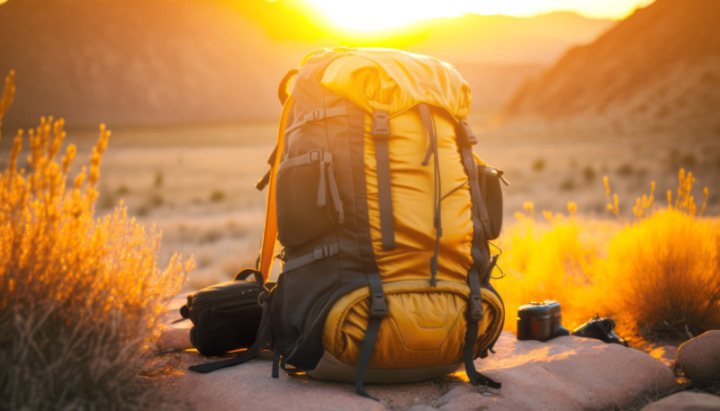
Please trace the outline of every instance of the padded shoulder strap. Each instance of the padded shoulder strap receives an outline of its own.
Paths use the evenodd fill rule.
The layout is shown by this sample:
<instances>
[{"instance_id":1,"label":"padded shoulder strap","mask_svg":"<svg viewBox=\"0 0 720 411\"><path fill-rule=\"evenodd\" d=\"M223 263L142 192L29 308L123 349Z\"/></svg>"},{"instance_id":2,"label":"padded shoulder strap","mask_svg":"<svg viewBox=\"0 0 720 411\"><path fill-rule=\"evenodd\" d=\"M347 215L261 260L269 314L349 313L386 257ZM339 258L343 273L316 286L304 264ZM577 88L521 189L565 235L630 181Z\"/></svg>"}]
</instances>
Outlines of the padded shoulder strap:
<instances>
[{"instance_id":1,"label":"padded shoulder strap","mask_svg":"<svg viewBox=\"0 0 720 411\"><path fill-rule=\"evenodd\" d=\"M271 168L268 188L265 219L260 256L258 264L258 269L262 274L265 281L267 281L271 270L274 257L274 251L278 233L276 213L276 185L277 171L279 166L284 148L285 131L287 124L288 115L293 103L293 99L290 95L286 100L284 105L278 130L278 136L276 149L278 154L275 158L274 164Z\"/></svg>"}]
</instances>

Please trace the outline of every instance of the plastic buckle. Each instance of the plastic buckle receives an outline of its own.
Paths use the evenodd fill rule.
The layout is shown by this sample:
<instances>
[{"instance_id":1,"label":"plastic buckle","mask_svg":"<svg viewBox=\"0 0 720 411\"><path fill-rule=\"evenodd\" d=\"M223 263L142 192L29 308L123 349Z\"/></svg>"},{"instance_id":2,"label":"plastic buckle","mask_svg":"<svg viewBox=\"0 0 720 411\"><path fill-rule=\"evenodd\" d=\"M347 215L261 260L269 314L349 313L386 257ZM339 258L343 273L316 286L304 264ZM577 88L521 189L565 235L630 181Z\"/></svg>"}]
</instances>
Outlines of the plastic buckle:
<instances>
[{"instance_id":1,"label":"plastic buckle","mask_svg":"<svg viewBox=\"0 0 720 411\"><path fill-rule=\"evenodd\" d=\"M321 157L322 157L321 152L320 150L313 150L308 153L308 163L314 163L320 161Z\"/></svg>"},{"instance_id":2,"label":"plastic buckle","mask_svg":"<svg viewBox=\"0 0 720 411\"><path fill-rule=\"evenodd\" d=\"M320 109L316 109L316 110L311 111L306 117L305 121L308 122L314 121L318 121L324 118L324 110Z\"/></svg>"},{"instance_id":3,"label":"plastic buckle","mask_svg":"<svg viewBox=\"0 0 720 411\"><path fill-rule=\"evenodd\" d=\"M384 293L376 293L371 295L370 307L370 311L369 313L371 318L381 318L386 316L388 311L385 297Z\"/></svg>"},{"instance_id":4,"label":"plastic buckle","mask_svg":"<svg viewBox=\"0 0 720 411\"><path fill-rule=\"evenodd\" d=\"M329 245L321 245L323 246L319 246L315 247L314 252L314 256L315 260L318 260L323 259L330 256L331 252L330 247Z\"/></svg>"},{"instance_id":5,"label":"plastic buckle","mask_svg":"<svg viewBox=\"0 0 720 411\"><path fill-rule=\"evenodd\" d=\"M377 110L373 112L372 136L377 137L390 137L389 122L389 112L382 110Z\"/></svg>"},{"instance_id":6,"label":"plastic buckle","mask_svg":"<svg viewBox=\"0 0 720 411\"><path fill-rule=\"evenodd\" d=\"M484 314L483 315L482 296L480 295L470 295L469 314L469 321L479 321L483 318Z\"/></svg>"},{"instance_id":7,"label":"plastic buckle","mask_svg":"<svg viewBox=\"0 0 720 411\"><path fill-rule=\"evenodd\" d=\"M321 260L324 258L330 257L333 253L332 247L333 246L325 244L327 245L320 245L316 247L313 251L313 255L315 258L315 260Z\"/></svg>"}]
</instances>

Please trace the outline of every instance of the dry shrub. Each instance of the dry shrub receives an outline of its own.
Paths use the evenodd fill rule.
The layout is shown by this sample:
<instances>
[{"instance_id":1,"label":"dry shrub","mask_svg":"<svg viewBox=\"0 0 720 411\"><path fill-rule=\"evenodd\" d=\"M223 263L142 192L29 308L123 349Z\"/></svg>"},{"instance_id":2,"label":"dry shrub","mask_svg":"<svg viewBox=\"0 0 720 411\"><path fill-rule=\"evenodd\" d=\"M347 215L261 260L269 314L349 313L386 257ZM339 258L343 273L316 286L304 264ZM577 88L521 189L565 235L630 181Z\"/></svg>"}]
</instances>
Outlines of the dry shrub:
<instances>
[{"instance_id":1,"label":"dry shrub","mask_svg":"<svg viewBox=\"0 0 720 411\"><path fill-rule=\"evenodd\" d=\"M720 221L701 218L708 195L707 188L703 190L705 200L699 210L692 195L693 175L681 169L676 198L668 191L668 207L658 210L653 202L654 183L650 194L638 198L633 210L636 219L633 223L621 221L617 195L612 195L606 177L605 186L609 210L620 222L604 222L600 224L577 220L573 216L575 207L570 203L570 218L544 213L547 224L536 223L531 203L526 203L526 214L519 213L519 222L503 234L500 245L507 251L500 262L508 276L495 284L505 301L508 317L513 319L518 307L529 302L553 299L562 304L563 325L571 329L595 313L615 319L618 325L617 332L622 336L655 339L684 339L708 330L720 328ZM514 321L508 321L504 328L515 331Z\"/></svg>"},{"instance_id":2,"label":"dry shrub","mask_svg":"<svg viewBox=\"0 0 720 411\"><path fill-rule=\"evenodd\" d=\"M121 409L151 407L151 394L134 383L153 339L157 337L165 304L179 289L192 265L192 258L183 264L181 256L175 255L164 270L155 266L161 235L153 228L148 230L129 217L122 206L100 220L94 217L94 203L98 196L97 185L100 164L110 133L101 125L99 140L91 155L89 168L85 168L68 184L68 174L76 149L69 144L60 161L56 160L64 141L63 121L50 118L29 132L28 170L16 169L23 139L21 130L15 137L8 164L0 179L0 327L0 394L3 400L0 409ZM11 71L0 104L0 123L13 98L13 75Z\"/></svg>"},{"instance_id":3,"label":"dry shrub","mask_svg":"<svg viewBox=\"0 0 720 411\"><path fill-rule=\"evenodd\" d=\"M720 229L718 222L699 219L676 209L668 209L657 213L619 232L610 243L607 260L600 275L595 280L594 294L604 297L598 300L604 311L618 321L620 328L629 334L652 338L686 338L720 326L720 286L718 244Z\"/></svg>"},{"instance_id":4,"label":"dry shrub","mask_svg":"<svg viewBox=\"0 0 720 411\"><path fill-rule=\"evenodd\" d=\"M583 224L574 217L575 204L570 203L571 217L565 217L544 212L545 221L539 222L535 220L531 203L525 203L527 214L517 213L518 222L504 233L500 240L500 246L504 251L500 262L506 277L493 283L504 300L507 314L505 330L516 331L515 315L520 306L534 301L555 300L561 303L564 327L572 327L579 325L595 313L594 308L587 305L587 295L590 291L592 274L602 253L602 239L608 236L608 225L595 225Z\"/></svg>"},{"instance_id":5,"label":"dry shrub","mask_svg":"<svg viewBox=\"0 0 720 411\"><path fill-rule=\"evenodd\" d=\"M681 169L679 173L679 183L674 201L671 191L667 192L668 207L654 212L653 202L654 182L649 196L645 195L637 199L634 209L635 222L616 235L608 247L608 258L595 282L596 295L615 294L614 298L598 302L608 314L618 319L619 331L651 339L684 339L711 329L720 328L720 234L720 224L717 219L711 220L701 218L709 194L707 188L703 189L704 199L699 211L692 190L695 180L692 174Z\"/></svg>"}]
</instances>

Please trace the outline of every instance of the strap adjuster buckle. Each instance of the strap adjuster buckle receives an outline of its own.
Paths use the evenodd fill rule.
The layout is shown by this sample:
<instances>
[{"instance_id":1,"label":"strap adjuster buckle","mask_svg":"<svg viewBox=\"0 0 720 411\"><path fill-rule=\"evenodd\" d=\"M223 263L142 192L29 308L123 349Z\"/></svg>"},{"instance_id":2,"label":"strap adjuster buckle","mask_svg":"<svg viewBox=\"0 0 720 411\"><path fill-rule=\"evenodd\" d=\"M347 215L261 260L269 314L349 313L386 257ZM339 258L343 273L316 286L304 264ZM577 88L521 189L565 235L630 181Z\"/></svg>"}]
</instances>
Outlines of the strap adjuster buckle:
<instances>
[{"instance_id":1,"label":"strap adjuster buckle","mask_svg":"<svg viewBox=\"0 0 720 411\"><path fill-rule=\"evenodd\" d=\"M306 122L317 121L321 120L325 117L324 112L325 111L321 109L317 109L310 112L306 115L305 120Z\"/></svg>"},{"instance_id":2,"label":"strap adjuster buckle","mask_svg":"<svg viewBox=\"0 0 720 411\"><path fill-rule=\"evenodd\" d=\"M318 260L326 258L330 256L331 256L331 249L330 245L321 245L323 246L319 246L315 247L314 251L313 251L315 259Z\"/></svg>"},{"instance_id":3,"label":"strap adjuster buckle","mask_svg":"<svg viewBox=\"0 0 720 411\"><path fill-rule=\"evenodd\" d=\"M388 311L387 306L386 299L384 293L377 293L371 295L370 308L369 313L371 318L381 318L386 316Z\"/></svg>"},{"instance_id":4,"label":"strap adjuster buckle","mask_svg":"<svg viewBox=\"0 0 720 411\"><path fill-rule=\"evenodd\" d=\"M320 150L313 150L308 153L308 163L314 163L320 161L322 157L321 152Z\"/></svg>"},{"instance_id":5,"label":"strap adjuster buckle","mask_svg":"<svg viewBox=\"0 0 720 411\"><path fill-rule=\"evenodd\" d=\"M482 295L471 295L470 297L468 313L470 321L479 321L484 317L482 302Z\"/></svg>"},{"instance_id":6,"label":"strap adjuster buckle","mask_svg":"<svg viewBox=\"0 0 720 411\"><path fill-rule=\"evenodd\" d=\"M389 122L389 115L388 111L380 110L374 110L373 114L372 133L373 137L390 137Z\"/></svg>"}]
</instances>

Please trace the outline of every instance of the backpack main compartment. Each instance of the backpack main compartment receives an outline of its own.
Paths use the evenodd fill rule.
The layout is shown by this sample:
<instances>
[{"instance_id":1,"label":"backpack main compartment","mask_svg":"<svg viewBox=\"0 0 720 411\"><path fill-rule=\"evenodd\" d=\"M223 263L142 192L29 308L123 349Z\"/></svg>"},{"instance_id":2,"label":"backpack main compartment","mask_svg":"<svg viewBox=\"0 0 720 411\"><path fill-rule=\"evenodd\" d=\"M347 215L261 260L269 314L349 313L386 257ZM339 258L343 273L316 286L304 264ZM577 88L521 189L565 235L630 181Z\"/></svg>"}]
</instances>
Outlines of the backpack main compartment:
<instances>
[{"instance_id":1,"label":"backpack main compartment","mask_svg":"<svg viewBox=\"0 0 720 411\"><path fill-rule=\"evenodd\" d=\"M284 112L274 176L277 237L282 246L283 269L270 301L273 348L284 366L291 365L319 378L384 382L413 381L447 374L490 350L502 328L505 314L502 301L488 281L494 262L487 243L500 228L489 223L487 208L482 202L478 160L469 148L473 138L465 120L470 109L470 88L450 65L432 58L391 50L365 49L325 49L307 56L296 77Z\"/></svg>"}]
</instances>

